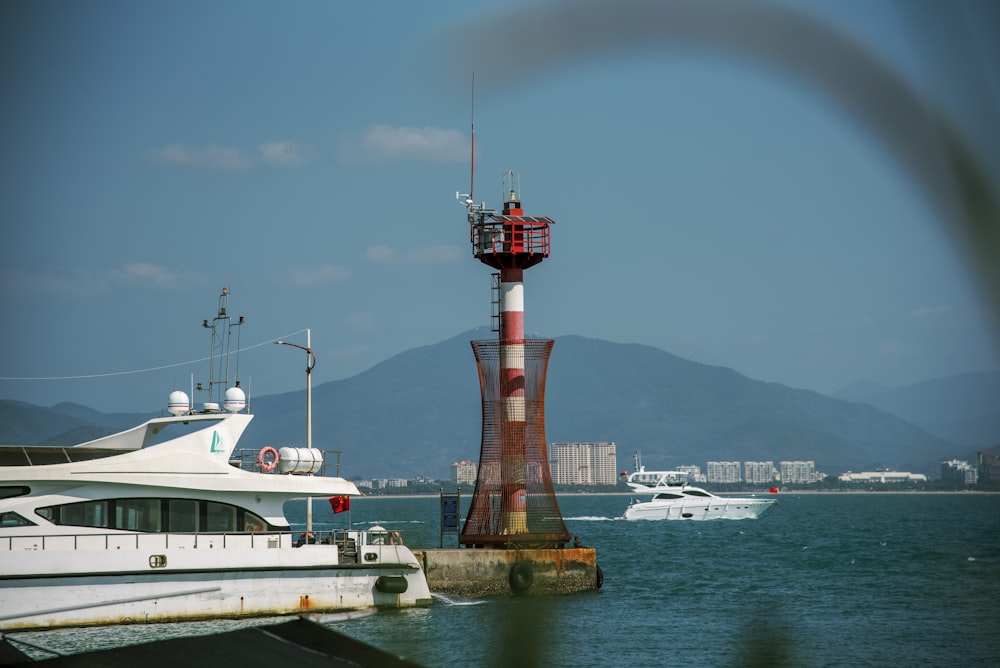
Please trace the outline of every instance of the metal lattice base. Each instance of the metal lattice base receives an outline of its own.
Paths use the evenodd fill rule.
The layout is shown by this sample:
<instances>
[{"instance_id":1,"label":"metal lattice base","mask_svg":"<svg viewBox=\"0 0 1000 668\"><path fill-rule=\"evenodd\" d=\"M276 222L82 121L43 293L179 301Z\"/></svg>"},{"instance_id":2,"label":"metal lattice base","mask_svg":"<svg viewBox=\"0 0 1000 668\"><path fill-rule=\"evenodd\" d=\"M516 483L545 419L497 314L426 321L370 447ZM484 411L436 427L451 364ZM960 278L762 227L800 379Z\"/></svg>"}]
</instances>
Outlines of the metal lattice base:
<instances>
[{"instance_id":1,"label":"metal lattice base","mask_svg":"<svg viewBox=\"0 0 1000 668\"><path fill-rule=\"evenodd\" d=\"M548 461L544 422L544 395L548 360L554 341L548 340L500 341L471 341L476 358L482 397L482 442L476 486L459 543L469 547L551 548L564 546L571 539L556 502Z\"/></svg>"}]
</instances>

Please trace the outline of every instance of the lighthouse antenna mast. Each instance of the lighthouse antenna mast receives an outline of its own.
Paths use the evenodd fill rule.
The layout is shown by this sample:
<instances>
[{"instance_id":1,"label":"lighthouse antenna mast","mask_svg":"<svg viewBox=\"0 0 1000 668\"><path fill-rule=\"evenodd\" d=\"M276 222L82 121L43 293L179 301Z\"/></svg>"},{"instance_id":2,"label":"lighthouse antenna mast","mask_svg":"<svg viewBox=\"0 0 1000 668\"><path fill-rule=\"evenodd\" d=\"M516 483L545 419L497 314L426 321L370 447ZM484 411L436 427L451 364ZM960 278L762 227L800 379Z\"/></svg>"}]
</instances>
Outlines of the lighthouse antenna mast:
<instances>
[{"instance_id":1,"label":"lighthouse antenna mast","mask_svg":"<svg viewBox=\"0 0 1000 668\"><path fill-rule=\"evenodd\" d=\"M475 181L475 124L474 120L475 106L475 77L473 72L472 79L471 102L470 115L471 139L470 180L470 188L468 193L462 193L456 190L456 200L460 202L468 211L468 218L470 225L474 225L483 218L484 214L492 212L486 209L485 202L477 207L475 203L474 193Z\"/></svg>"},{"instance_id":2,"label":"lighthouse antenna mast","mask_svg":"<svg viewBox=\"0 0 1000 668\"><path fill-rule=\"evenodd\" d=\"M471 149L470 172L470 188L469 199L474 201L475 164L475 126L474 122L475 102L475 76L473 71L472 76L470 117L471 129Z\"/></svg>"}]
</instances>

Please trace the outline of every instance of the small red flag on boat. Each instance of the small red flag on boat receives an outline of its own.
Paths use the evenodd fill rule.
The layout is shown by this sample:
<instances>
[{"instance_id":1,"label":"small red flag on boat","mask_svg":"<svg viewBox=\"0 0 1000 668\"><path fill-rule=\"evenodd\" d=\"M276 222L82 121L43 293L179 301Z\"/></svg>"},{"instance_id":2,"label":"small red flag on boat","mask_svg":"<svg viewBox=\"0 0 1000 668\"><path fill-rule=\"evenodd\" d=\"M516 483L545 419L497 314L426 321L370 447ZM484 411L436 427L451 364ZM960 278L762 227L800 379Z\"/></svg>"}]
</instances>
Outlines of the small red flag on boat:
<instances>
[{"instance_id":1,"label":"small red flag on boat","mask_svg":"<svg viewBox=\"0 0 1000 668\"><path fill-rule=\"evenodd\" d=\"M334 514L350 510L350 496L335 496L328 498L333 512Z\"/></svg>"},{"instance_id":2,"label":"small red flag on boat","mask_svg":"<svg viewBox=\"0 0 1000 668\"><path fill-rule=\"evenodd\" d=\"M769 490L769 492L773 494L777 494L779 491L780 490L776 487L771 487Z\"/></svg>"}]
</instances>

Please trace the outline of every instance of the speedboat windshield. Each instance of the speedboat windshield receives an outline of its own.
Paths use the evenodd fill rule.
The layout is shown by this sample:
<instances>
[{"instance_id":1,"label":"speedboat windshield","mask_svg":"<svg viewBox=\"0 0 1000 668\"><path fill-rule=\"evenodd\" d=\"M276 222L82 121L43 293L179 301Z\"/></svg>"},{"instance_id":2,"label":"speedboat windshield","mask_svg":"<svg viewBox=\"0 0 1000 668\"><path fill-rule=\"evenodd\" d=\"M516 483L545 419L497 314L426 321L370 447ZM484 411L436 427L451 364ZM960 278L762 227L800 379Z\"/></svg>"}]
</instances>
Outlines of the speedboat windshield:
<instances>
[{"instance_id":1,"label":"speedboat windshield","mask_svg":"<svg viewBox=\"0 0 1000 668\"><path fill-rule=\"evenodd\" d=\"M688 476L685 472L669 471L638 471L629 476L628 483L639 484L649 487L678 486L682 486L688 482Z\"/></svg>"}]
</instances>

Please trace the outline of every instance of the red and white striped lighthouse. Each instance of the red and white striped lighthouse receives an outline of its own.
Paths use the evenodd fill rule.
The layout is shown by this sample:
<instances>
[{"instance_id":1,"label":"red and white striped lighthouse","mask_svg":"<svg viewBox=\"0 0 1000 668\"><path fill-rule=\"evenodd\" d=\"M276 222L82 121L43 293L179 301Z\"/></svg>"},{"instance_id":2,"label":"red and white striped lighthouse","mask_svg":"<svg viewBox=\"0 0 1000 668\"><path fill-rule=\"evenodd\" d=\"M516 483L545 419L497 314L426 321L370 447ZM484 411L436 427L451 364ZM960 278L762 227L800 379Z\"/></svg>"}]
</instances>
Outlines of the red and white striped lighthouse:
<instances>
[{"instance_id":1,"label":"red and white striped lighthouse","mask_svg":"<svg viewBox=\"0 0 1000 668\"><path fill-rule=\"evenodd\" d=\"M550 226L555 222L547 217L525 216L520 202L518 176L509 170L503 177L504 206L500 214L466 199L474 257L497 270L498 339L471 342L477 360L483 404L482 442L476 487L459 543L469 546L560 546L570 540L554 495L548 462L544 424L544 390L548 359L553 343L549 340L526 340L524 332L524 271L549 256Z\"/></svg>"}]
</instances>

